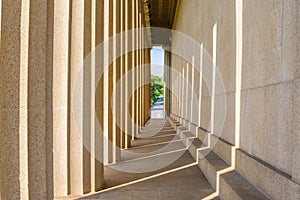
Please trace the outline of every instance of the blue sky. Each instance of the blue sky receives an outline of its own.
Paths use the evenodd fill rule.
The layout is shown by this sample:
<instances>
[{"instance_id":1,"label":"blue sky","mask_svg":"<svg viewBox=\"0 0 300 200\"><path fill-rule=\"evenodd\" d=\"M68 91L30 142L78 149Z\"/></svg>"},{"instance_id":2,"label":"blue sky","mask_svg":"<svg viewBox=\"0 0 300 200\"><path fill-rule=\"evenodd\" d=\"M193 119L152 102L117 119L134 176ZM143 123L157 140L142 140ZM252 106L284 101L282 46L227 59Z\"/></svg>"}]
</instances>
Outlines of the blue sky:
<instances>
[{"instance_id":1,"label":"blue sky","mask_svg":"<svg viewBox=\"0 0 300 200\"><path fill-rule=\"evenodd\" d=\"M160 46L154 46L151 51L151 74L157 75L158 76L163 77L164 71L164 66L163 68L164 62L164 49Z\"/></svg>"}]
</instances>

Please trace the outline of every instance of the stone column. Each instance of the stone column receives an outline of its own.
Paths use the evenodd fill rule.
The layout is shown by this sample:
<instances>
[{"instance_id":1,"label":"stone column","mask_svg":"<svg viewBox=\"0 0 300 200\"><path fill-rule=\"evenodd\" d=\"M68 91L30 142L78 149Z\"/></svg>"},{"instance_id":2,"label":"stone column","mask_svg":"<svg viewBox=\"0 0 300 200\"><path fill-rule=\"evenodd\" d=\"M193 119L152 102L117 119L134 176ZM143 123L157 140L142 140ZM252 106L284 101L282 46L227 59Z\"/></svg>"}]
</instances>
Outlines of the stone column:
<instances>
[{"instance_id":1,"label":"stone column","mask_svg":"<svg viewBox=\"0 0 300 200\"><path fill-rule=\"evenodd\" d=\"M140 51L141 45L141 34L140 30L138 30L138 34L137 41L138 48L137 52L138 56L138 65L137 63L138 71L138 75L137 73L138 79L138 85L140 85L141 81L141 49ZM142 113L141 106L142 102L141 95L141 87L138 87L138 104L137 102L138 110L138 130L137 130L139 134L139 131L142 123L141 114ZM141 17L140 8L140 4L138 4L138 16L137 14L138 27L136 28L140 29L141 27Z\"/></svg>"},{"instance_id":2,"label":"stone column","mask_svg":"<svg viewBox=\"0 0 300 200\"><path fill-rule=\"evenodd\" d=\"M141 33L139 29L138 34L138 66L138 82L139 86L142 80L141 79L141 49L140 51L141 45ZM142 122L141 115L142 112L141 107L141 101L142 103L141 96L141 87L139 87L138 90L138 106L139 114L138 112L139 118L138 123L139 127L138 130L140 130L141 122ZM138 8L138 13L137 17L138 21L138 29L142 28L141 27L141 6L139 1Z\"/></svg>"},{"instance_id":3,"label":"stone column","mask_svg":"<svg viewBox=\"0 0 300 200\"><path fill-rule=\"evenodd\" d=\"M83 162L82 158L83 154L82 134L83 130L83 122L80 120L83 120L83 61L84 43L83 45L84 37L84 2L81 0L73 0L71 6L72 4L71 25L71 29L70 33L71 41L70 48L71 46L70 61L70 102L71 106L70 117L70 190L71 194L76 194L78 195L83 194Z\"/></svg>"},{"instance_id":4,"label":"stone column","mask_svg":"<svg viewBox=\"0 0 300 200\"><path fill-rule=\"evenodd\" d=\"M113 138L114 134L113 129L112 103L113 78L113 65L107 61L111 60L113 52L113 42L111 41L105 43L107 44L104 48L104 67L106 68L104 72L104 95L105 93L104 100L104 123L105 145L105 163L113 163ZM104 40L107 41L113 34L113 19L113 2L109 1L110 0L105 0L104 3Z\"/></svg>"},{"instance_id":5,"label":"stone column","mask_svg":"<svg viewBox=\"0 0 300 200\"><path fill-rule=\"evenodd\" d=\"M135 15L136 21L136 30L137 28L136 35L137 33L136 40L136 64L135 66L137 70L136 77L137 78L136 83L137 84L136 91L136 113L137 117L136 124L136 130L137 134L139 134L141 121L141 112L140 107L141 101L140 97L141 91L139 85L141 76L140 78L140 74L141 71L140 66L140 49L139 51L140 45L140 30L139 32L140 24L140 2L137 0L136 3L136 17Z\"/></svg>"},{"instance_id":6,"label":"stone column","mask_svg":"<svg viewBox=\"0 0 300 200\"><path fill-rule=\"evenodd\" d=\"M177 75L176 74L175 72L174 76L171 76L170 83L171 91L174 91L172 92L171 92L170 109L170 114L172 114L172 116L177 113L177 106L176 108L177 103L177 99L175 95L178 94L178 87L180 86L175 83L176 79L176 77L173 77ZM170 57L172 64L174 61L174 57L171 53L171 59ZM169 67L172 67L172 70L176 70L176 69L173 64L172 66Z\"/></svg>"},{"instance_id":7,"label":"stone column","mask_svg":"<svg viewBox=\"0 0 300 200\"><path fill-rule=\"evenodd\" d=\"M51 166L52 136L52 131L50 121L47 125L49 118L48 118L51 111L51 105L47 104L49 100L47 97L50 91L46 89L49 84L48 77L52 78L48 71L52 71L52 66L47 64L47 57L52 55L52 49L47 49L47 38L52 36L53 29L49 30L46 25L47 24L51 27L52 20L48 24L48 19L53 17L52 9L46 0L42 0L38 2L34 1L30 1L29 29L28 62L28 80L27 84L28 94L27 98L28 108L28 114L27 118L28 128L28 177L29 199L51 199L53 191L51 186L47 184L52 181L52 173L47 171L49 170L49 163ZM25 38L28 34L24 33L23 37ZM50 157L48 161L48 156Z\"/></svg>"},{"instance_id":8,"label":"stone column","mask_svg":"<svg viewBox=\"0 0 300 200\"><path fill-rule=\"evenodd\" d=\"M95 49L96 41L95 43L96 37L96 0L91 0L91 21L90 19L91 25L90 24L91 30L91 55L90 53L91 60L91 66L90 87L91 94L90 103L91 114L90 127L91 125L90 140L91 145L90 150L90 189L91 193L96 191L95 184L95 162L97 161L95 158L95 153L96 145L97 145L95 141L97 136L96 135L96 120L97 120L95 111L96 112L95 108L96 104L95 100L96 96L96 76L97 78L96 71L96 54Z\"/></svg>"},{"instance_id":9,"label":"stone column","mask_svg":"<svg viewBox=\"0 0 300 200\"><path fill-rule=\"evenodd\" d=\"M121 104L121 109L120 107L121 113L121 121L122 125L121 136L121 148L126 150L127 146L127 136L125 127L126 121L126 95L126 89L127 91L126 84L126 68L127 54L123 54L121 57L121 76L123 81L122 82ZM121 16L121 21L120 25L122 34L122 39L121 44L122 52L125 52L126 50L127 36L126 38L127 24L126 18L127 16L127 4L126 0L121 0L121 13L120 18Z\"/></svg>"},{"instance_id":10,"label":"stone column","mask_svg":"<svg viewBox=\"0 0 300 200\"><path fill-rule=\"evenodd\" d=\"M113 163L114 161L114 156L115 150L114 152L115 139L115 135L116 133L114 128L113 115L113 101L112 94L114 83L113 84L114 78L114 73L115 73L114 69L114 65L113 63L109 63L108 74L108 96L107 100L108 100L107 104L108 112L108 139L110 143L109 147L108 148L108 163ZM109 38L113 37L114 31L113 33L114 23L114 6L115 6L113 1L109 1L109 25L108 30L109 28L109 35L108 33ZM109 45L108 50L109 54L108 56L110 61L112 60L114 48L114 44L112 39L109 40Z\"/></svg>"},{"instance_id":11,"label":"stone column","mask_svg":"<svg viewBox=\"0 0 300 200\"><path fill-rule=\"evenodd\" d=\"M117 57L115 56L120 54L120 49L121 45L119 37L118 37L114 39L114 41L113 50L116 60L114 60L113 67L114 73L113 82L114 88L116 85L120 78L121 68L120 70L121 65L121 61L120 58L116 58ZM121 157L121 150L120 152L121 144L121 131L119 125L114 121L113 120L114 126L114 143L115 147L114 152L114 162L116 162L120 161ZM113 34L115 35L119 34L121 29L120 24L121 19L120 18L120 1L122 0L114 0L113 19L114 25L113 30ZM120 91L116 91L116 95L114 101L115 102L113 110L114 117L115 121L116 119L119 123L121 120L120 114L121 116L120 107L121 102L120 100L121 96Z\"/></svg>"},{"instance_id":12,"label":"stone column","mask_svg":"<svg viewBox=\"0 0 300 200\"><path fill-rule=\"evenodd\" d=\"M126 109L125 107L126 113L125 113L126 117L126 124L125 122L127 132L126 143L126 148L130 147L130 141L132 140L133 136L133 128L131 124L133 120L133 111L132 113L133 107L133 100L132 96L130 96L133 83L132 76L132 71L131 73L134 58L134 54L133 53L130 49L133 45L134 44L133 37L134 34L131 32L133 27L133 1L126 1L125 7L126 13L125 12L126 19L126 23L127 31L131 34L127 34L126 39L126 47L128 52L125 57L126 61L126 71L128 74L126 80L126 94L125 105L129 105Z\"/></svg>"},{"instance_id":13,"label":"stone column","mask_svg":"<svg viewBox=\"0 0 300 200\"><path fill-rule=\"evenodd\" d=\"M150 63L150 49L145 49L145 64L147 67L145 69L145 81L147 84L145 86L145 108L144 106L145 114L145 119L147 122L150 118L150 109L151 105L150 100L151 96L150 95L150 78L151 74Z\"/></svg>"},{"instance_id":14,"label":"stone column","mask_svg":"<svg viewBox=\"0 0 300 200\"><path fill-rule=\"evenodd\" d=\"M171 75L170 82L170 90L171 92L170 96L171 94L170 105L170 117L171 115L176 113L176 99L175 94L177 93L178 85L175 84L175 79L177 78L175 78L172 76ZM170 56L170 62L173 62L173 58L171 53ZM172 69L175 70L175 69L172 65ZM175 75L176 77L176 74ZM172 92L173 91L175 92Z\"/></svg>"},{"instance_id":15,"label":"stone column","mask_svg":"<svg viewBox=\"0 0 300 200\"><path fill-rule=\"evenodd\" d=\"M54 35L54 5L50 3L47 3L47 30L48 36L52 36L47 38L47 42L46 46L47 52L47 60L46 58L47 66L47 86L46 84L47 95L46 99L47 103L47 116L46 120L47 126L47 133L46 137L47 143L47 176L49 177L47 180L47 193L48 199L53 199L55 194L54 187L54 159L53 154L54 154L53 150L54 146L53 142L54 140L54 123L53 95L53 79L54 81L53 72L53 65L54 61L53 59L54 51L53 53L54 47L53 43L54 41L53 33ZM62 187L66 187L66 185L62 185ZM65 177L63 177L63 180L66 180Z\"/></svg>"},{"instance_id":16,"label":"stone column","mask_svg":"<svg viewBox=\"0 0 300 200\"><path fill-rule=\"evenodd\" d=\"M139 115L139 106L138 108L139 100L139 96L138 87L137 87L139 79L138 74L138 69L139 71L138 67L137 69L139 61L138 46L139 45L138 42L139 35L137 30L138 28L139 23L138 12L138 0L135 0L134 3L134 14L133 16L135 33L134 38L134 48L135 46L134 55L134 63L133 67L134 71L133 70L134 82L134 89L135 87L134 96L134 111L133 109L134 115L134 121L135 125L134 128L135 136L138 134L139 130L138 131Z\"/></svg>"},{"instance_id":17,"label":"stone column","mask_svg":"<svg viewBox=\"0 0 300 200\"><path fill-rule=\"evenodd\" d=\"M189 111L190 109L189 116L189 120L191 123L195 121L193 113L194 105L194 97L193 93L195 92L194 88L195 88L195 60L194 62L195 57L193 54L192 59L192 63L190 65L190 74L189 81L191 89L191 93L189 97L189 102L188 102L190 106Z\"/></svg>"},{"instance_id":18,"label":"stone column","mask_svg":"<svg viewBox=\"0 0 300 200\"><path fill-rule=\"evenodd\" d=\"M204 55L203 42L200 47L200 51L199 68L199 81L198 98L199 105L198 110L198 121L197 123L200 128L201 126L201 118L202 102L202 92L203 78L203 74L202 76L203 70Z\"/></svg>"},{"instance_id":19,"label":"stone column","mask_svg":"<svg viewBox=\"0 0 300 200\"><path fill-rule=\"evenodd\" d=\"M185 90L188 92L186 96L186 120L190 121L190 122L192 121L191 116L191 110L192 94L190 94L190 91L192 91L192 88L193 71L192 63L187 63L187 76L186 80L187 86L186 84Z\"/></svg>"},{"instance_id":20,"label":"stone column","mask_svg":"<svg viewBox=\"0 0 300 200\"><path fill-rule=\"evenodd\" d=\"M180 116L180 106L181 92L181 87L182 89L180 82L178 82L178 91L177 89L178 94L176 104L177 102L176 108L176 112L177 116ZM179 68L175 64L175 62L173 62L173 66L175 66L176 66L176 67L177 73L180 74L180 69L177 69ZM177 59L176 60L177 62Z\"/></svg>"},{"instance_id":21,"label":"stone column","mask_svg":"<svg viewBox=\"0 0 300 200\"><path fill-rule=\"evenodd\" d=\"M140 40L141 36L140 31L141 20L140 7L140 3L141 2L137 1L137 12L136 16L137 26L137 38L136 36L137 42L137 64L136 66L138 70L136 75L137 77L137 85L140 85L141 79L141 75L140 77L141 71L141 66L140 68L141 60L141 56L140 47L141 45ZM141 123L141 87L138 86L137 89L137 134L139 134Z\"/></svg>"},{"instance_id":22,"label":"stone column","mask_svg":"<svg viewBox=\"0 0 300 200\"><path fill-rule=\"evenodd\" d=\"M28 182L28 148L27 144L28 140L28 126L27 122L28 114L28 102L27 98L28 90L27 86L28 68L28 43L29 21L29 1L15 1L3 0L2 12L1 37L2 41L0 57L1 76L0 78L2 87L1 88L1 130L0 139L1 171L3 175L2 180L1 197L4 199L28 199L28 190L27 186Z\"/></svg>"},{"instance_id":23,"label":"stone column","mask_svg":"<svg viewBox=\"0 0 300 200\"><path fill-rule=\"evenodd\" d=\"M140 110L140 127L144 126L143 125L143 83L142 85L143 80L142 73L143 73L143 69L142 64L143 66L142 48L142 5L140 5L140 9L139 18L140 20L139 27L141 30L139 32L140 37L139 40L140 48L139 52L140 56L140 63L139 61L140 69L140 75L139 73L141 86L140 89L140 106L139 104Z\"/></svg>"},{"instance_id":24,"label":"stone column","mask_svg":"<svg viewBox=\"0 0 300 200\"><path fill-rule=\"evenodd\" d=\"M184 63L181 64L183 64L181 68L182 69L181 74L181 99L180 103L181 115L180 113L181 118L185 118L185 88L184 90L185 86L184 81L186 77L185 78L186 72L186 65L185 67Z\"/></svg>"},{"instance_id":25,"label":"stone column","mask_svg":"<svg viewBox=\"0 0 300 200\"><path fill-rule=\"evenodd\" d=\"M131 118L132 124L131 134L132 138L130 139L134 140L135 138L136 132L135 128L136 118L136 92L132 89L135 88L135 80L136 82L135 71L134 71L136 64L136 52L134 49L131 54L132 55L131 62L132 76L132 80L128 80L132 82L131 89L132 87L131 106L131 114L132 120ZM133 0L131 6L131 19L132 24L131 28L134 30L136 27L136 1ZM136 40L136 36L135 32L132 32L132 38L129 38L133 41L131 41L133 49L135 47L136 43L135 38Z\"/></svg>"},{"instance_id":26,"label":"stone column","mask_svg":"<svg viewBox=\"0 0 300 200\"><path fill-rule=\"evenodd\" d=\"M104 90L103 76L102 71L103 73L103 52L99 50L99 45L103 42L104 36L103 26L104 20L104 0L93 0L96 2L92 5L96 6L94 10L95 14L95 36L94 34L95 40L95 46L96 50L95 61L95 113L95 127L94 144L94 148L92 152L92 160L94 160L94 164L92 161L93 168L92 166L92 174L94 174L94 177L92 177L92 190L97 191L103 187L104 183L104 177L103 156L104 152L103 133L104 103L103 88Z\"/></svg>"},{"instance_id":27,"label":"stone column","mask_svg":"<svg viewBox=\"0 0 300 200\"><path fill-rule=\"evenodd\" d=\"M92 111L92 101L94 101L94 95L92 92L94 84L93 73L95 69L93 64L91 55L92 45L92 7L91 0L84 0L84 52L83 56L84 60L83 81L83 92L84 96L83 101L83 139L82 141L84 145L83 148L83 162L82 160L83 168L83 192L86 193L91 192L91 137L94 133L94 127L92 128L92 113L94 113L94 107Z\"/></svg>"},{"instance_id":28,"label":"stone column","mask_svg":"<svg viewBox=\"0 0 300 200\"><path fill-rule=\"evenodd\" d=\"M1 28L2 20L1 22L2 18L2 0L0 0L0 53L1 51ZM0 164L0 200L1 200L2 186L2 165ZM1 116L0 114L0 125L2 128L2 110L1 112L2 108L2 98L0 101L0 110L1 108L0 112ZM2 145L0 141L0 163L2 163L3 163L2 156L3 151L2 151L1 147ZM2 82L2 70L0 70L0 79ZM3 85L1 83L0 88L0 94L1 94ZM1 130L0 133L0 139L2 139L1 136Z\"/></svg>"},{"instance_id":29,"label":"stone column","mask_svg":"<svg viewBox=\"0 0 300 200\"><path fill-rule=\"evenodd\" d=\"M172 100L172 103L174 107L174 112L172 109L172 113L174 113L178 116L179 116L179 112L180 108L179 108L180 90L181 86L180 84L178 75L180 72L177 67L177 56L174 54L172 54L172 69L177 72L175 73L177 74L173 74L172 79L172 89L174 92Z\"/></svg>"},{"instance_id":30,"label":"stone column","mask_svg":"<svg viewBox=\"0 0 300 200\"><path fill-rule=\"evenodd\" d=\"M144 126L145 122L145 116L144 111L145 113L144 107L145 97L144 99L145 95L145 91L144 88L145 90L144 84L145 80L144 75L144 48L143 50L144 46L144 39L143 30L141 30L141 49L142 47L141 52L141 69L142 67L141 76L141 80L142 84L141 91L141 116L142 122L141 126ZM143 22L141 25L141 28L143 28Z\"/></svg>"},{"instance_id":31,"label":"stone column","mask_svg":"<svg viewBox=\"0 0 300 200\"><path fill-rule=\"evenodd\" d=\"M90 60L83 62L90 50L90 28L91 20L90 16L91 12L90 5L91 7L90 1L73 0L72 5L71 33L70 34L71 38L70 69L70 103L71 107L70 118L70 192L74 195L81 195L84 193L90 192L90 151L91 117L91 110L89 106L90 105L91 93L88 80L90 80L91 70Z\"/></svg>"},{"instance_id":32,"label":"stone column","mask_svg":"<svg viewBox=\"0 0 300 200\"><path fill-rule=\"evenodd\" d=\"M69 42L69 1L54 1L54 22L53 45L53 161L53 165L54 196L68 196L68 176L69 172L68 167L68 107L68 76Z\"/></svg>"},{"instance_id":33,"label":"stone column","mask_svg":"<svg viewBox=\"0 0 300 200\"><path fill-rule=\"evenodd\" d=\"M164 105L165 115L168 116L170 115L170 106L171 102L170 101L170 69L169 71L170 63L170 47L164 47L165 51L164 52L165 56L164 57L164 66L165 64L164 71L164 80L165 84L164 89L165 94L164 99Z\"/></svg>"},{"instance_id":34,"label":"stone column","mask_svg":"<svg viewBox=\"0 0 300 200\"><path fill-rule=\"evenodd\" d=\"M146 43L145 32L143 31L143 61L144 68L143 73L143 85L144 83L143 90L143 116L144 124L143 124L144 126L147 121L147 110L146 105L147 107L147 102L145 101L149 100L147 98L148 93L147 95L147 86L146 82L147 84L146 71L147 71L146 66L147 68L146 61L146 53L147 49L145 49L146 47Z\"/></svg>"},{"instance_id":35,"label":"stone column","mask_svg":"<svg viewBox=\"0 0 300 200\"><path fill-rule=\"evenodd\" d=\"M0 48L1 46L1 26L2 12L2 0L0 0ZM0 186L1 186L1 185L0 184Z\"/></svg>"}]
</instances>

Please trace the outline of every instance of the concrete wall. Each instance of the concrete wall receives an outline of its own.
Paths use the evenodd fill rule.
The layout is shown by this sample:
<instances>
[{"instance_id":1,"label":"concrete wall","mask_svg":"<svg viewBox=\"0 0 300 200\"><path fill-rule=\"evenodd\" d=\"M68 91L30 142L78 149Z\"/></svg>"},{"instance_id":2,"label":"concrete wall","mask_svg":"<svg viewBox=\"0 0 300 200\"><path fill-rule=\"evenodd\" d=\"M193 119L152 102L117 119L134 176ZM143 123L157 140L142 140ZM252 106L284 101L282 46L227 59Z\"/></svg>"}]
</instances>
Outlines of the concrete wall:
<instances>
[{"instance_id":1,"label":"concrete wall","mask_svg":"<svg viewBox=\"0 0 300 200\"><path fill-rule=\"evenodd\" d=\"M293 130L293 115L299 105L293 103L293 97L297 94L294 86L294 82L297 76L295 71L300 66L296 63L299 56L297 49L299 41L296 34L298 34L296 21L297 17L297 4L299 1L266 0L268 1L244 1L244 22L243 59L242 82L241 121L241 148L267 162L288 174L292 176L293 162L293 152L295 147L293 144L299 131Z\"/></svg>"},{"instance_id":2,"label":"concrete wall","mask_svg":"<svg viewBox=\"0 0 300 200\"><path fill-rule=\"evenodd\" d=\"M218 101L218 97L226 95L227 103L227 110L226 119L221 137L231 143L234 143L235 95L235 65L236 61L235 52L235 48L236 44L235 39L235 1L203 0L193 0L189 1L181 1L179 6L177 22L175 23L176 31L181 32L194 39L199 45L203 44L204 49L203 64L203 73L209 75L202 80L201 107L201 111L199 108L198 112L201 112L201 118L200 123L202 128L211 131L211 112L212 100L211 96L212 84L212 69L213 53L214 49L213 44L213 29L216 23L217 31L217 41L215 50L217 54L215 58L217 67L223 79L225 88L225 94L220 93L216 95L215 101ZM195 56L196 68L200 63L199 59L201 59L198 50ZM173 43L176 47L176 38L174 38ZM216 104L215 109L218 109L218 104ZM199 84L199 81L195 81L195 84ZM200 86L194 86L195 89ZM200 92L194 91L198 94Z\"/></svg>"},{"instance_id":3,"label":"concrete wall","mask_svg":"<svg viewBox=\"0 0 300 200\"><path fill-rule=\"evenodd\" d=\"M225 123L220 137L230 143L235 145L250 154L268 163L287 174L300 184L299 171L300 167L299 156L294 152L299 152L299 67L299 0L251 0L237 1L242 3L242 44L237 43L237 9L235 0L182 0L180 2L177 19L174 25L176 31L186 34L194 39L200 44L202 43L207 53L211 58L216 60L217 68L222 76L225 88L225 94L217 93L215 99L215 114L218 107L219 97L225 96L227 102ZM210 130L211 108L213 104L211 96L208 91L210 84L203 81L201 99L201 127ZM242 45L242 82L238 85L237 45ZM217 27L216 56L214 56L213 30L215 23ZM172 65L177 69L183 68L181 63L174 60ZM204 70L212 70L210 62L204 61ZM241 103L236 101L236 95L239 95L239 85L241 89ZM179 41L173 36L173 46L178 45ZM236 134L240 134L240 140L235 140ZM240 127L240 133L236 127L236 123Z\"/></svg>"}]
</instances>

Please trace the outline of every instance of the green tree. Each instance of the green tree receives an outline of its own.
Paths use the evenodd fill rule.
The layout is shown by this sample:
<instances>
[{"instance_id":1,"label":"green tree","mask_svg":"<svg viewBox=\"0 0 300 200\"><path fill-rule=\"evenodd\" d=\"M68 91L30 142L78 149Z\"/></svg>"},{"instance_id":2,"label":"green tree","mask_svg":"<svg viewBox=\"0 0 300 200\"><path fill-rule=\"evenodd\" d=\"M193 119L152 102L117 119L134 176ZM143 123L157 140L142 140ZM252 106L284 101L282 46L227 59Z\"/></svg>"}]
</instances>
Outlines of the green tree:
<instances>
[{"instance_id":1,"label":"green tree","mask_svg":"<svg viewBox=\"0 0 300 200\"><path fill-rule=\"evenodd\" d=\"M159 97L163 95L163 91L164 85L161 77L153 75L151 75L151 105L152 107L155 102L156 102Z\"/></svg>"}]
</instances>

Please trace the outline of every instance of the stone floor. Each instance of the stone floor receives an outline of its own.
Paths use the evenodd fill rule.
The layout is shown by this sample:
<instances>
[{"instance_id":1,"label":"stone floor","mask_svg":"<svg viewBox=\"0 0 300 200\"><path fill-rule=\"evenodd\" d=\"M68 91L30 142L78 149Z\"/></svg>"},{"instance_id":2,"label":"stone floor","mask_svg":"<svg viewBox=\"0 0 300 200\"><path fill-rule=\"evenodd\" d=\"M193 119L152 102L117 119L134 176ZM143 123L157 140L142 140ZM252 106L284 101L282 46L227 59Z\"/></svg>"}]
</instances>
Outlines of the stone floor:
<instances>
[{"instance_id":1,"label":"stone floor","mask_svg":"<svg viewBox=\"0 0 300 200\"><path fill-rule=\"evenodd\" d=\"M162 200L199 200L213 193L213 190L193 159L184 147L183 143L180 141L171 125L164 120L151 120L151 122L146 126L132 143L132 148L122 152L122 162L105 167L105 189L98 193L81 198L83 200L101 199L102 200Z\"/></svg>"},{"instance_id":2,"label":"stone floor","mask_svg":"<svg viewBox=\"0 0 300 200\"><path fill-rule=\"evenodd\" d=\"M163 103L164 103L163 97L158 97L160 98L156 101L151 109L151 118L154 119L163 119L165 117L164 112L164 107Z\"/></svg>"}]
</instances>

